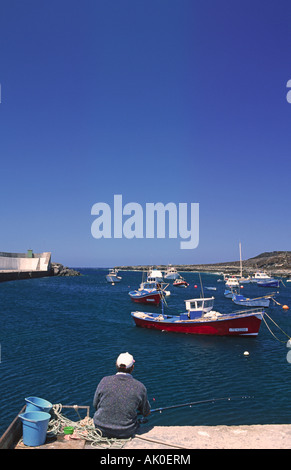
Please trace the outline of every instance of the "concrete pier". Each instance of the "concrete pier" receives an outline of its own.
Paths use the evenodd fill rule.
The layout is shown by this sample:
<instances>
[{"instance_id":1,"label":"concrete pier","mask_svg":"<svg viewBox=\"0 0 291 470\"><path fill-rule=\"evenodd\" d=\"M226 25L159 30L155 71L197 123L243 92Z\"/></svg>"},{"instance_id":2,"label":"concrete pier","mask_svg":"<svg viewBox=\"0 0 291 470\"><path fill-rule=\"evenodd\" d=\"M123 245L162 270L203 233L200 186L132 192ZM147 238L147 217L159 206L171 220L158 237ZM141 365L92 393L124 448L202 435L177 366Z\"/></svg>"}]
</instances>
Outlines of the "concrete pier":
<instances>
[{"instance_id":1,"label":"concrete pier","mask_svg":"<svg viewBox=\"0 0 291 470\"><path fill-rule=\"evenodd\" d=\"M224 425L212 426L158 426L150 428L145 426L135 437L123 446L123 450L130 449L214 449L291 449L291 424L272 424L270 425L250 425L228 426Z\"/></svg>"},{"instance_id":2,"label":"concrete pier","mask_svg":"<svg viewBox=\"0 0 291 470\"><path fill-rule=\"evenodd\" d=\"M101 450L101 452L119 449L119 455L126 454L126 450L162 450L170 452L176 450L184 451L197 449L206 450L232 449L237 450L274 449L274 450L291 449L291 424L272 424L270 425L250 425L228 426L224 425L212 426L157 426L155 427L145 426L131 439L113 443L108 445L101 443L101 446L92 446L85 438L77 438L69 435L65 436L60 435L54 439L48 439L44 444L32 449L90 449ZM14 435L10 427L2 437L2 446L0 448L9 448L10 443L13 439ZM15 449L31 449L33 448L25 446L21 440L15 447ZM21 432L19 421L15 420L14 425L18 423L18 431Z\"/></svg>"},{"instance_id":3,"label":"concrete pier","mask_svg":"<svg viewBox=\"0 0 291 470\"><path fill-rule=\"evenodd\" d=\"M35 253L31 249L26 253L16 253L0 252L0 282L45 277L53 275L51 268L51 252Z\"/></svg>"}]
</instances>

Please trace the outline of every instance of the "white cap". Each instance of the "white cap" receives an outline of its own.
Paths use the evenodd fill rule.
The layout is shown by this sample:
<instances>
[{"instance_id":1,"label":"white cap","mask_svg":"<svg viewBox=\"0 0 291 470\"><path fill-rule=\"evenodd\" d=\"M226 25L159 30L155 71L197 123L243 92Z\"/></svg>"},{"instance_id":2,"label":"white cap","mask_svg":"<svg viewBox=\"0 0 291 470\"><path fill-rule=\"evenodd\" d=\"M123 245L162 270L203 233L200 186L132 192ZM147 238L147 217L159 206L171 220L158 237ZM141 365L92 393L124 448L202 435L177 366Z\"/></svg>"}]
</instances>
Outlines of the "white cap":
<instances>
[{"instance_id":1,"label":"white cap","mask_svg":"<svg viewBox=\"0 0 291 470\"><path fill-rule=\"evenodd\" d=\"M132 355L127 352L119 355L116 362L117 367L122 367L123 365L126 369L131 368L135 361Z\"/></svg>"}]
</instances>

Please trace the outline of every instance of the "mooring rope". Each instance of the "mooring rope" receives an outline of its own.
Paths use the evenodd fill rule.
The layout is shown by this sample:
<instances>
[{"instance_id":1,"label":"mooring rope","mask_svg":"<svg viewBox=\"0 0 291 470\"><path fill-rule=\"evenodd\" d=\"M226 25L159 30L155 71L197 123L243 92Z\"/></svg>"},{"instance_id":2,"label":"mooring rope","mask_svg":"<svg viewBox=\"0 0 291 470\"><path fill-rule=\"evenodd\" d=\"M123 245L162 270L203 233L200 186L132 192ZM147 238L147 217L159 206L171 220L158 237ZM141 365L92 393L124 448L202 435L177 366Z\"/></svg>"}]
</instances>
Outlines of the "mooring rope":
<instances>
[{"instance_id":1,"label":"mooring rope","mask_svg":"<svg viewBox=\"0 0 291 470\"><path fill-rule=\"evenodd\" d=\"M64 428L71 426L74 428L74 433L72 439L83 439L90 442L92 447L111 448L121 448L131 439L121 439L109 438L102 436L102 432L94 427L93 418L87 417L78 421L73 421L66 417L61 413L62 409L62 404L54 404L52 408L52 417L49 422L47 432L53 435L64 435ZM81 418L77 410L78 407L73 407L80 418Z\"/></svg>"},{"instance_id":2,"label":"mooring rope","mask_svg":"<svg viewBox=\"0 0 291 470\"><path fill-rule=\"evenodd\" d=\"M265 314L274 324L288 339L288 342L291 338L290 335L289 335L284 331L282 329L265 311ZM283 341L278 338L277 337L272 331L266 321L263 314L263 316L262 317L265 324L272 335L272 336L280 342L283 343L287 343L287 341Z\"/></svg>"}]
</instances>

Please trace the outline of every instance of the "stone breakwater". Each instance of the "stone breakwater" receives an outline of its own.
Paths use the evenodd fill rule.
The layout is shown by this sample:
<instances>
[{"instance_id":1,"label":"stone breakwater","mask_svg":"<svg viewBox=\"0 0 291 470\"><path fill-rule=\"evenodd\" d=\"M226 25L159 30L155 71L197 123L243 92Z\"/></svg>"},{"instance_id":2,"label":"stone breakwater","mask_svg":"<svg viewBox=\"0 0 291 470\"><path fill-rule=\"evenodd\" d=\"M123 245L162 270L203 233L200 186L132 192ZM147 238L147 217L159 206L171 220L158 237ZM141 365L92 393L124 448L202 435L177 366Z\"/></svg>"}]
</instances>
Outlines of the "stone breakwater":
<instances>
[{"instance_id":1,"label":"stone breakwater","mask_svg":"<svg viewBox=\"0 0 291 470\"><path fill-rule=\"evenodd\" d=\"M59 263L51 263L51 269L53 273L53 276L80 276L81 274L81 273L71 268L65 266Z\"/></svg>"}]
</instances>

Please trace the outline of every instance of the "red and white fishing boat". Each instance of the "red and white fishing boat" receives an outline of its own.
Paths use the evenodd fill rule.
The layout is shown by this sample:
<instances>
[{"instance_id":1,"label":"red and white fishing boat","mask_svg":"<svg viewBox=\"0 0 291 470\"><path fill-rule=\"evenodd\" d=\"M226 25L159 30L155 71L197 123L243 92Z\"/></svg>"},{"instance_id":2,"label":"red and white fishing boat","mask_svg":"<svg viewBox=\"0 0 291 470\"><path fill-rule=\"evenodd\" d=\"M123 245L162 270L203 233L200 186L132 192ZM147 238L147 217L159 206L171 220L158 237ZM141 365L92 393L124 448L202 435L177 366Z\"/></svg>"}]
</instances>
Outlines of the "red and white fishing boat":
<instances>
[{"instance_id":1,"label":"red and white fishing boat","mask_svg":"<svg viewBox=\"0 0 291 470\"><path fill-rule=\"evenodd\" d=\"M257 336L260 328L261 322L265 313L263 309L259 308L234 312L227 314L220 313L213 310L214 297L208 298L198 298L186 300L186 312L176 316L145 312L136 311L131 313L136 326L146 328L164 331L193 334L223 336Z\"/></svg>"},{"instance_id":2,"label":"red and white fishing boat","mask_svg":"<svg viewBox=\"0 0 291 470\"><path fill-rule=\"evenodd\" d=\"M165 294L164 289L162 289L162 284L158 282L154 282L146 282L142 283L140 289L133 291L129 292L129 295L132 301L136 303L141 303L148 304L159 305L161 300L161 296Z\"/></svg>"},{"instance_id":3,"label":"red and white fishing boat","mask_svg":"<svg viewBox=\"0 0 291 470\"><path fill-rule=\"evenodd\" d=\"M173 286L178 287L187 287L190 285L181 277L177 279L173 282Z\"/></svg>"}]
</instances>

